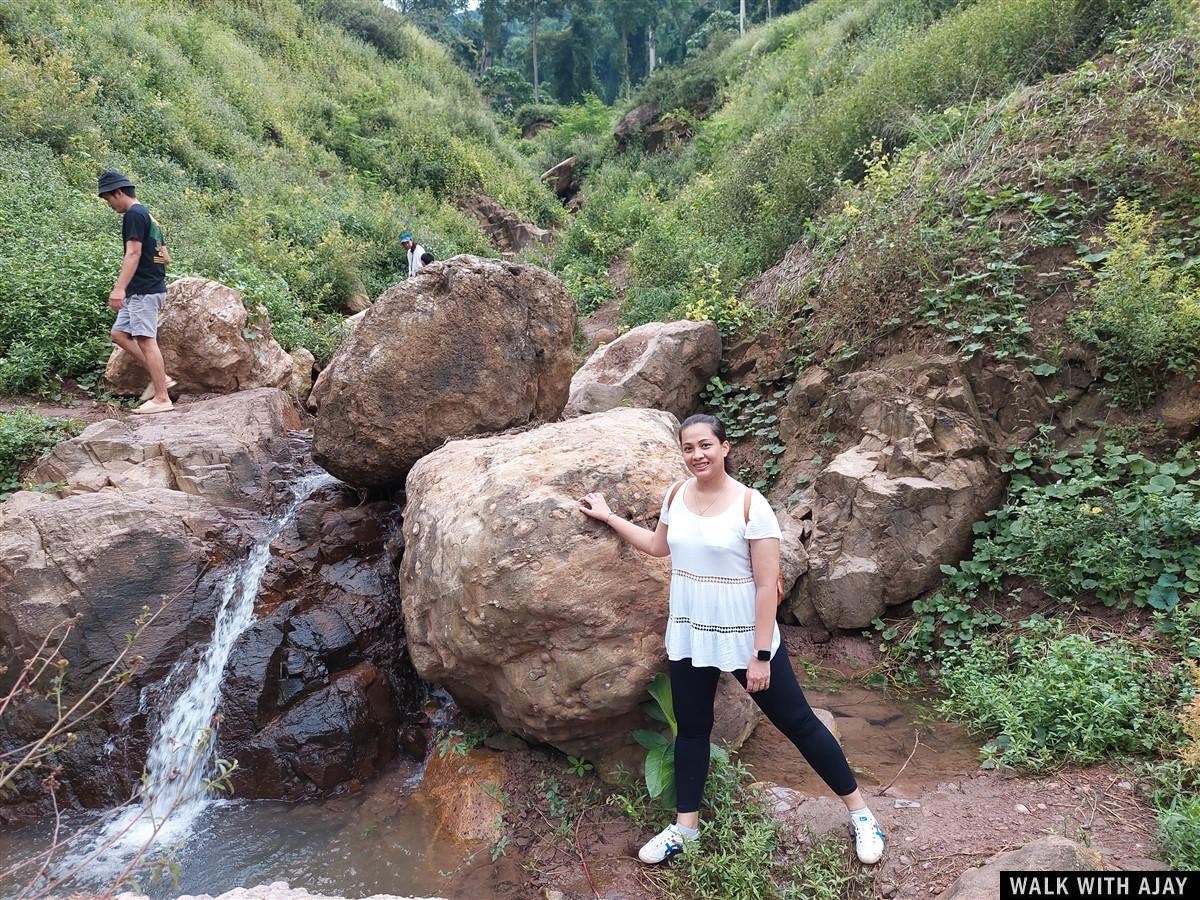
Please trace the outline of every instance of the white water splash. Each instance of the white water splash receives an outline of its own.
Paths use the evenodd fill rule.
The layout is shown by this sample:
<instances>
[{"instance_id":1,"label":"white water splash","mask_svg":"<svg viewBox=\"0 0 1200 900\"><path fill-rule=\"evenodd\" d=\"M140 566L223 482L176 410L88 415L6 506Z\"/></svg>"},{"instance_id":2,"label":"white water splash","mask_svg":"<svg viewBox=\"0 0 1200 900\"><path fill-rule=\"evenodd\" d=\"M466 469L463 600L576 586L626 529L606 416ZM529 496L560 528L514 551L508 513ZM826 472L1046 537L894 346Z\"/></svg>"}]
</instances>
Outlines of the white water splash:
<instances>
[{"instance_id":1,"label":"white water splash","mask_svg":"<svg viewBox=\"0 0 1200 900\"><path fill-rule=\"evenodd\" d=\"M224 670L237 639L254 622L254 606L270 557L270 545L290 524L302 502L319 488L334 481L330 475L319 473L304 477L293 486L294 498L256 542L246 559L231 571L223 584L211 640L189 685L182 692L163 721L148 754L141 804L124 811L105 827L87 851L68 854L77 861L105 848L89 866L90 874L112 877L138 852L183 840L189 834L193 822L208 803L209 792L204 783L211 777L217 736L211 724L219 703Z\"/></svg>"}]
</instances>

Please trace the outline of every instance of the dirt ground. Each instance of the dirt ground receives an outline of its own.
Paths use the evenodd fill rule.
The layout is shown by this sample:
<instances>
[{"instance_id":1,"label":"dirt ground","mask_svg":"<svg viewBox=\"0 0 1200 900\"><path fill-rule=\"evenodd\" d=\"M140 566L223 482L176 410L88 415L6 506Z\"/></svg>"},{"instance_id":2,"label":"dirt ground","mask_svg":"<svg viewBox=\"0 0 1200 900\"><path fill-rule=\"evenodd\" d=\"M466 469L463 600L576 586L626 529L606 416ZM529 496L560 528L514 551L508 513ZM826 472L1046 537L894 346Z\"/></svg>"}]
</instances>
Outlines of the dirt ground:
<instances>
[{"instance_id":1,"label":"dirt ground","mask_svg":"<svg viewBox=\"0 0 1200 900\"><path fill-rule=\"evenodd\" d=\"M920 703L893 700L847 679L877 666L877 651L865 638L840 636L812 645L802 629L788 628L787 637L791 650L822 670L805 684L811 700L832 710L844 746L871 805L889 837L883 862L873 870L873 896L884 898L927 898L939 895L962 873L994 855L1050 834L1065 836L1094 848L1111 868L1163 868L1153 859L1155 818L1132 773L1110 764L1034 777L978 769L978 740L957 727L938 721ZM456 879L447 897L466 897L481 889L496 897L558 897L567 900L661 897L636 856L638 846L649 836L604 799L609 790L590 774L582 777L569 772L565 758L547 749L531 748L498 753L481 748L473 753L503 757L505 853L493 864L486 849ZM841 809L779 732L763 720L738 756L763 783L781 785L776 811L789 841L803 843L812 835L850 835Z\"/></svg>"}]
</instances>

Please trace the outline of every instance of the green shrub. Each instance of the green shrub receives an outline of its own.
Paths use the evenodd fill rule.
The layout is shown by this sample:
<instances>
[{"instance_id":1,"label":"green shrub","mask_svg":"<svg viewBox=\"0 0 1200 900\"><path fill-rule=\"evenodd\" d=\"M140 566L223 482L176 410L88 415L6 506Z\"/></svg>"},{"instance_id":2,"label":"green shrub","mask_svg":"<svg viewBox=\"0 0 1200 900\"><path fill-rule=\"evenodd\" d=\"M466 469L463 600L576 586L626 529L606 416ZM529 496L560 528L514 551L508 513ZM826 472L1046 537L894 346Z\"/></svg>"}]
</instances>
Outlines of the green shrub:
<instances>
[{"instance_id":1,"label":"green shrub","mask_svg":"<svg viewBox=\"0 0 1200 900\"><path fill-rule=\"evenodd\" d=\"M1196 793L1197 786L1193 785L1186 793L1178 793L1159 813L1158 840L1164 854L1164 861L1174 870L1195 870L1200 867L1200 794Z\"/></svg>"},{"instance_id":2,"label":"green shrub","mask_svg":"<svg viewBox=\"0 0 1200 900\"><path fill-rule=\"evenodd\" d=\"M1165 612L1200 599L1200 483L1193 445L1184 446L1169 460L1157 462L1110 441L1099 452L1095 441L1083 445L1078 456L1070 456L1043 438L1016 450L1004 468L1012 474L1005 503L973 527L978 537L970 558L957 565L942 565L946 580L940 590L913 603L914 619L905 629L876 622L899 655L933 659L942 649L960 647L1004 620L992 606L1004 592L1007 578L1022 577L1049 595L1064 602L1093 596L1109 606L1138 605Z\"/></svg>"},{"instance_id":3,"label":"green shrub","mask_svg":"<svg viewBox=\"0 0 1200 900\"><path fill-rule=\"evenodd\" d=\"M978 639L963 649L945 651L938 677L946 695L940 706L943 713L964 720L974 728L997 735L983 749L984 767L1010 766L1039 771L1070 764L1090 764L1114 754L1159 754L1170 747L1177 736L1176 723L1166 711L1177 701L1185 683L1179 670L1166 677L1156 671L1156 656L1147 649L1115 637L1065 633L1063 623L1034 617L1006 636Z\"/></svg>"},{"instance_id":4,"label":"green shrub","mask_svg":"<svg viewBox=\"0 0 1200 900\"><path fill-rule=\"evenodd\" d=\"M23 467L46 452L59 442L77 434L82 430L82 423L71 420L43 417L23 407L6 412L0 411L0 501L22 486L18 475Z\"/></svg>"},{"instance_id":5,"label":"green shrub","mask_svg":"<svg viewBox=\"0 0 1200 900\"><path fill-rule=\"evenodd\" d=\"M1138 204L1122 198L1117 201L1105 232L1108 247L1086 258L1103 263L1090 294L1090 305L1076 312L1071 321L1073 334L1095 346L1107 377L1116 383L1120 399L1143 406L1152 402L1165 373L1194 372L1200 353L1200 279L1171 265L1172 250L1153 241L1155 226L1152 215L1142 211Z\"/></svg>"},{"instance_id":6,"label":"green shrub","mask_svg":"<svg viewBox=\"0 0 1200 900\"><path fill-rule=\"evenodd\" d=\"M852 859L854 852L851 843L836 837L828 837L814 843L803 858L793 864L787 878L781 882L779 895L782 900L846 900L851 897L874 897L874 875L872 869L861 867Z\"/></svg>"},{"instance_id":7,"label":"green shrub","mask_svg":"<svg viewBox=\"0 0 1200 900\"><path fill-rule=\"evenodd\" d=\"M562 108L557 103L536 103L529 103L521 106L512 115L515 126L519 131L536 122L547 121L558 124L562 114Z\"/></svg>"},{"instance_id":8,"label":"green shrub","mask_svg":"<svg viewBox=\"0 0 1200 900\"><path fill-rule=\"evenodd\" d=\"M477 82L482 93L495 111L503 115L512 116L520 109L528 109L533 92L533 84L518 70L505 66L495 65L478 77Z\"/></svg>"},{"instance_id":9,"label":"green shrub","mask_svg":"<svg viewBox=\"0 0 1200 900\"><path fill-rule=\"evenodd\" d=\"M0 260L0 374L0 391L15 392L39 389L51 373L74 374L98 370L111 350L109 332L114 316L106 303L120 260L120 219L96 198L73 187L47 147L14 150L0 145L0 236L6 248Z\"/></svg>"},{"instance_id":10,"label":"green shrub","mask_svg":"<svg viewBox=\"0 0 1200 900\"><path fill-rule=\"evenodd\" d=\"M1200 598L1200 480L1192 478L1197 469L1194 446L1181 448L1170 461L1157 462L1109 441L1100 453L1091 441L1077 457L1049 450L1040 459L1027 449L1018 449L1008 467L1013 474L1006 503L975 528L981 536L974 547L971 570L983 585L999 590L1004 574L1030 578L1051 595L1064 600L1090 594L1113 606L1129 602L1169 611L1186 598ZM1045 483L1040 478L1059 476L1060 480Z\"/></svg>"}]
</instances>

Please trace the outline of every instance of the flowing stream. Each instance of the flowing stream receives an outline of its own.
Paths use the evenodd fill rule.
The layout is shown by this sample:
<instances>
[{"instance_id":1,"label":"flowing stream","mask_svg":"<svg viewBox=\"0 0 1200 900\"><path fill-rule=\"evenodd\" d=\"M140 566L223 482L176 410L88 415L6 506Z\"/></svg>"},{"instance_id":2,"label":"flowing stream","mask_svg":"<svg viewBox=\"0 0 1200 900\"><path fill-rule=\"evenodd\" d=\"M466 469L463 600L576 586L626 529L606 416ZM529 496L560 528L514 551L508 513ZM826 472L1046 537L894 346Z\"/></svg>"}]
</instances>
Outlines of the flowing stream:
<instances>
[{"instance_id":1,"label":"flowing stream","mask_svg":"<svg viewBox=\"0 0 1200 900\"><path fill-rule=\"evenodd\" d=\"M119 873L137 853L185 839L209 800L210 791L206 783L213 775L216 742L212 722L220 700L224 670L237 639L253 623L255 601L270 558L270 546L291 522L301 504L319 488L335 480L324 472L304 476L293 487L293 498L257 540L246 558L233 568L223 583L210 643L205 650L192 679L174 703L160 727L148 754L140 804L131 805L102 829L86 850L68 853L58 868L71 867L94 855L88 868L103 877Z\"/></svg>"}]
</instances>

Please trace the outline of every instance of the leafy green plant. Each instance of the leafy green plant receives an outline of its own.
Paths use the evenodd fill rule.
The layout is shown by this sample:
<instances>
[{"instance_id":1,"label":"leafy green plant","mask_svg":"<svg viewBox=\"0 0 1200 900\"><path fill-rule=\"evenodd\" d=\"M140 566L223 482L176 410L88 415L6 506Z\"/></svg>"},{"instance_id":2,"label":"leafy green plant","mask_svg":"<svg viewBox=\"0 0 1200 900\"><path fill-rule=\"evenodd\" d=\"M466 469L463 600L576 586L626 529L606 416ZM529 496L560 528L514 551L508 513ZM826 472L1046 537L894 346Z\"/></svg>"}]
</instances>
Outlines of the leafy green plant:
<instances>
[{"instance_id":1,"label":"leafy green plant","mask_svg":"<svg viewBox=\"0 0 1200 900\"><path fill-rule=\"evenodd\" d=\"M765 795L751 787L753 780L745 766L724 756L714 757L705 787L706 807L700 838L661 873L659 883L667 896L689 897L698 900L780 896L776 856L780 843L780 825L767 811Z\"/></svg>"},{"instance_id":2,"label":"leafy green plant","mask_svg":"<svg viewBox=\"0 0 1200 900\"><path fill-rule=\"evenodd\" d=\"M781 886L780 897L784 900L842 900L854 896L870 897L875 895L873 891L874 878L872 870L857 866L851 859L853 851L851 845L844 840L826 838L814 842L806 854L792 865L788 878Z\"/></svg>"},{"instance_id":3,"label":"leafy green plant","mask_svg":"<svg viewBox=\"0 0 1200 900\"><path fill-rule=\"evenodd\" d=\"M650 729L640 729L633 732L633 737L647 752L644 764L645 786L650 797L659 800L664 808L674 810L676 801L675 766L675 739L678 733L678 724L673 711L672 693L669 677L661 672L656 674L648 688L652 700L642 704L643 710L653 719L668 726L669 734ZM713 759L728 761L728 755L724 749L712 744L709 749Z\"/></svg>"},{"instance_id":4,"label":"leafy green plant","mask_svg":"<svg viewBox=\"0 0 1200 900\"><path fill-rule=\"evenodd\" d=\"M979 638L963 648L945 650L940 657L939 681L947 696L938 706L942 712L997 736L983 748L983 767L1010 766L1039 771L1070 764L1088 764L1113 754L1157 755L1172 746L1178 734L1176 722L1167 711L1177 700L1185 684L1180 670L1165 676L1156 670L1156 656L1149 649L1112 635L1093 636L1066 631L1063 621L1034 616L1010 633Z\"/></svg>"},{"instance_id":5,"label":"leafy green plant","mask_svg":"<svg viewBox=\"0 0 1200 900\"><path fill-rule=\"evenodd\" d=\"M21 487L19 475L21 468L50 449L59 442L77 434L82 430L83 424L77 421L43 417L26 408L18 408L6 412L0 411L0 501Z\"/></svg>"},{"instance_id":6,"label":"leafy green plant","mask_svg":"<svg viewBox=\"0 0 1200 900\"><path fill-rule=\"evenodd\" d=\"M466 756L475 748L482 745L486 735L480 731L472 729L468 731L457 729L441 729L435 738L434 744L441 759L445 759L451 753L460 756Z\"/></svg>"},{"instance_id":7,"label":"leafy green plant","mask_svg":"<svg viewBox=\"0 0 1200 900\"><path fill-rule=\"evenodd\" d=\"M738 333L752 318L752 310L733 293L723 287L719 268L712 265L703 265L693 269L692 285L682 302L685 317L693 321L713 321L723 335L729 336Z\"/></svg>"},{"instance_id":8,"label":"leafy green plant","mask_svg":"<svg viewBox=\"0 0 1200 900\"><path fill-rule=\"evenodd\" d=\"M1007 579L1024 577L1051 596L1067 603L1091 596L1110 606L1137 605L1164 612L1200 598L1200 483L1194 446L1183 446L1171 458L1156 462L1113 441L1085 443L1075 455L1057 449L1044 435L1012 451L1012 458L1003 468L1012 475L1005 503L973 527L977 536L970 560L941 567L946 577L940 590L913 603L914 619L906 626L876 622L899 656L919 655L933 660L943 648L958 648L1004 620L997 606L1004 602Z\"/></svg>"},{"instance_id":9,"label":"leafy green plant","mask_svg":"<svg viewBox=\"0 0 1200 900\"><path fill-rule=\"evenodd\" d=\"M567 770L578 777L582 777L595 768L591 763L580 757L568 755Z\"/></svg>"},{"instance_id":10,"label":"leafy green plant","mask_svg":"<svg viewBox=\"0 0 1200 900\"><path fill-rule=\"evenodd\" d=\"M786 449L779 434L779 420L777 409L787 394L787 389L770 390L767 386L758 385L744 386L725 381L718 375L711 378L701 393L703 405L723 422L731 441L749 440L757 446L764 456L761 473L739 473L739 479L745 478L755 490L765 491L770 489L781 470L779 461Z\"/></svg>"},{"instance_id":11,"label":"leafy green plant","mask_svg":"<svg viewBox=\"0 0 1200 900\"><path fill-rule=\"evenodd\" d=\"M1095 346L1107 377L1113 383L1118 399L1140 407L1150 404L1165 373L1194 372L1200 353L1200 282L1193 273L1173 265L1171 247L1155 240L1155 223L1151 213L1143 211L1137 202L1120 197L1113 208L1111 220L1105 230L1107 248L1082 257L1085 265L1102 263L1090 291L1091 305L1074 313L1070 323L1073 334ZM1200 218L1190 223L1200 227Z\"/></svg>"}]
</instances>

